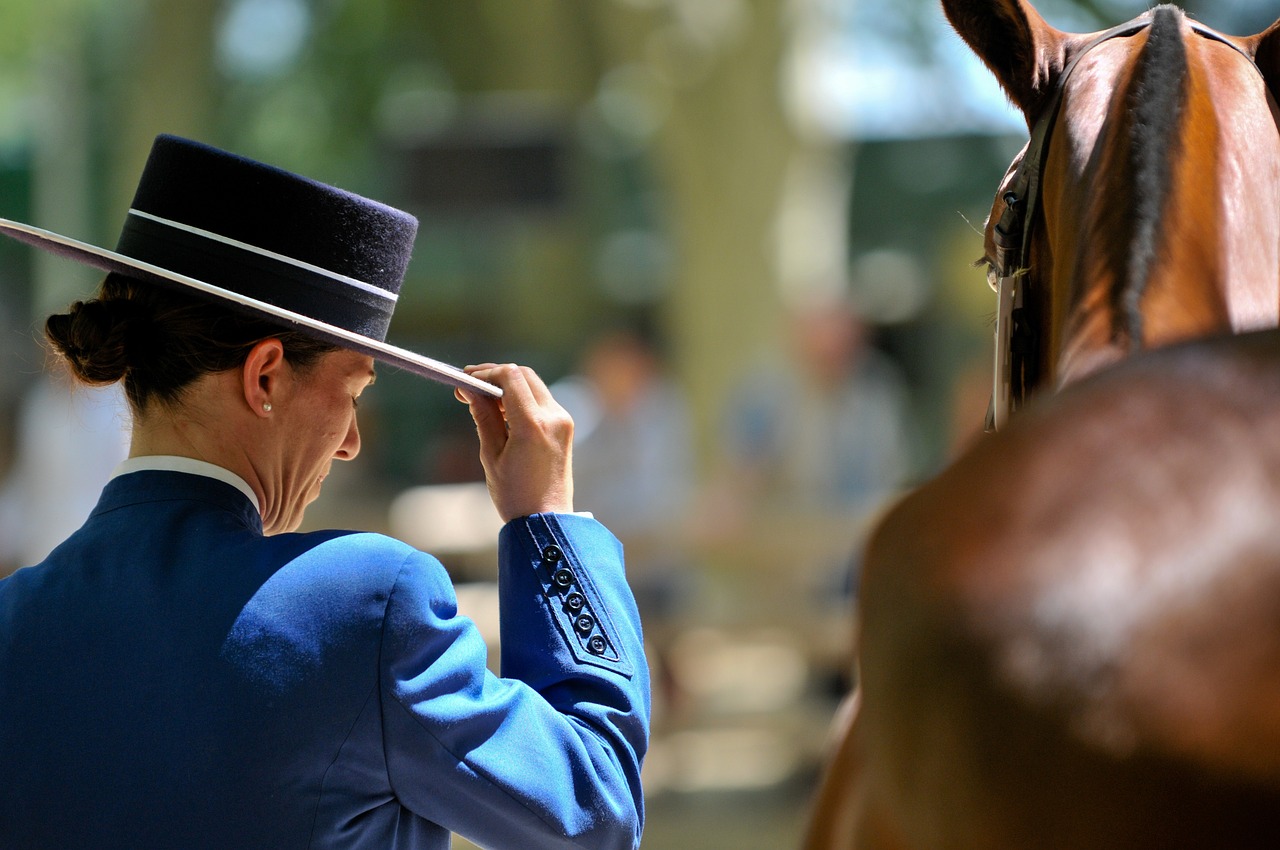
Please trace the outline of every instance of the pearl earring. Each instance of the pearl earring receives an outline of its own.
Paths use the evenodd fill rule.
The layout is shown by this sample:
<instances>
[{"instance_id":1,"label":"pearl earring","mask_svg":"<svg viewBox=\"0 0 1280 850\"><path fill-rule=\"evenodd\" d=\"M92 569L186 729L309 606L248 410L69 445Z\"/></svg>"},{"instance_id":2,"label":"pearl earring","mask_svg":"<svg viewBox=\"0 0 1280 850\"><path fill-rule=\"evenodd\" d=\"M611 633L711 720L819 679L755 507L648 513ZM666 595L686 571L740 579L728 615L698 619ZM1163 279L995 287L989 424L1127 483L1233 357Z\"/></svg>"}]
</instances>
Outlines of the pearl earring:
<instances>
[{"instance_id":1,"label":"pearl earring","mask_svg":"<svg viewBox=\"0 0 1280 850\"><path fill-rule=\"evenodd\" d=\"M262 410L265 412L269 412L272 410L272 406L270 402L264 402L262 405Z\"/></svg>"}]
</instances>

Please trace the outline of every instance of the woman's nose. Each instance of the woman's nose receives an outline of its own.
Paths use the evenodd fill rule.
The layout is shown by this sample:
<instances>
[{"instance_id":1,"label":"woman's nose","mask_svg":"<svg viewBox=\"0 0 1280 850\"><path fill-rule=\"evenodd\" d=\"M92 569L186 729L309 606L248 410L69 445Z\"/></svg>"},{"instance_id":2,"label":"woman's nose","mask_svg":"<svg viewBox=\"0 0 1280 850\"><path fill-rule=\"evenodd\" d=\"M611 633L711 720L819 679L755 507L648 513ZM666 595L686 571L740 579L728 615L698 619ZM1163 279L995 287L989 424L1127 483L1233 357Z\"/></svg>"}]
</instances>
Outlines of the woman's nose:
<instances>
[{"instance_id":1,"label":"woman's nose","mask_svg":"<svg viewBox=\"0 0 1280 850\"><path fill-rule=\"evenodd\" d=\"M353 460L358 454L361 447L361 441L356 416L353 414L347 435L335 454L336 458L342 460Z\"/></svg>"}]
</instances>

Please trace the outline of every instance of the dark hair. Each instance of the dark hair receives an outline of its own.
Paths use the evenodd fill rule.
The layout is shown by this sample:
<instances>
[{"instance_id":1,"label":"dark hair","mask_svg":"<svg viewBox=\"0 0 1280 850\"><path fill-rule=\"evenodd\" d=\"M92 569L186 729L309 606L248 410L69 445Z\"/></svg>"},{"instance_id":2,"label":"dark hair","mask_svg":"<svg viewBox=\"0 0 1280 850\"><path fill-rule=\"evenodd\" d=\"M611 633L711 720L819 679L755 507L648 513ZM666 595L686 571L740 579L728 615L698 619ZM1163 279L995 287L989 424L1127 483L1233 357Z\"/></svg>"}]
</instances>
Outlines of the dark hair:
<instances>
[{"instance_id":1,"label":"dark hair","mask_svg":"<svg viewBox=\"0 0 1280 850\"><path fill-rule=\"evenodd\" d=\"M121 380L133 409L143 412L153 400L167 405L179 401L184 390L199 377L240 366L253 346L268 337L281 340L287 361L304 370L337 347L186 292L112 273L105 278L94 300L74 303L66 313L50 315L45 326L46 337L80 381L92 385L108 385Z\"/></svg>"}]
</instances>

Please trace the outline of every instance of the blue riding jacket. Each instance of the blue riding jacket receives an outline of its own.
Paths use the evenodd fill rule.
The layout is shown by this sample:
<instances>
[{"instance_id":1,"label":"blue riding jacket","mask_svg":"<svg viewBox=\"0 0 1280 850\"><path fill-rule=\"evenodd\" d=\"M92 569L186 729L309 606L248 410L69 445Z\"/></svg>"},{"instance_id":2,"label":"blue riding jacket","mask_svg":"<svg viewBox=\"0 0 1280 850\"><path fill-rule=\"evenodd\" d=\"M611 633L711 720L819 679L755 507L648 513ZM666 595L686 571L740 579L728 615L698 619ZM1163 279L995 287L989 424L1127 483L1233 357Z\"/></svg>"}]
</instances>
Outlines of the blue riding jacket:
<instances>
[{"instance_id":1,"label":"blue riding jacket","mask_svg":"<svg viewBox=\"0 0 1280 850\"><path fill-rule=\"evenodd\" d=\"M448 848L450 831L490 848L636 848L644 819L640 772L648 737L649 686L638 615L624 576L621 546L601 524L581 515L535 515L507 523L498 540L502 679L486 670L486 646L472 621L458 615L451 581L437 559L378 534L335 531L264 536L256 507L235 486L201 475L148 469L112 479L86 524L43 561L0 582L0 848L279 848Z\"/></svg>"}]
</instances>

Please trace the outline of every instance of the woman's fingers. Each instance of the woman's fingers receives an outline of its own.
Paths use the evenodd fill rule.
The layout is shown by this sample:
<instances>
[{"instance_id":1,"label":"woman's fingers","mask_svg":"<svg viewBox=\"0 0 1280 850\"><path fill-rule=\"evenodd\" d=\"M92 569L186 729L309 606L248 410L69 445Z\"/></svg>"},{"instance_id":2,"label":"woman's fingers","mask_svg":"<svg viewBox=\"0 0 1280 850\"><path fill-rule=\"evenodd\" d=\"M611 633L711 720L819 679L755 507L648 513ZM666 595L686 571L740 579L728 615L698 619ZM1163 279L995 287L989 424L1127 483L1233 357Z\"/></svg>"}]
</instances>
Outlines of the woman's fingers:
<instances>
[{"instance_id":1,"label":"woman's fingers","mask_svg":"<svg viewBox=\"0 0 1280 850\"><path fill-rule=\"evenodd\" d=\"M504 519L542 512L572 510L571 454L573 427L572 418L555 400L541 378L529 368L510 364L484 364L465 368L468 373L494 384L504 390L501 402L463 390L459 391L459 397L467 400L476 423L481 445L481 458L494 502Z\"/></svg>"},{"instance_id":2,"label":"woman's fingers","mask_svg":"<svg viewBox=\"0 0 1280 850\"><path fill-rule=\"evenodd\" d=\"M477 370L470 373L503 389L502 408L509 427L519 430L535 419L541 403L536 396L526 373L532 371L513 364L479 366L467 368ZM548 392L545 400L549 400Z\"/></svg>"},{"instance_id":3,"label":"woman's fingers","mask_svg":"<svg viewBox=\"0 0 1280 850\"><path fill-rule=\"evenodd\" d=\"M540 405L558 404L554 400L548 387L538 374L532 369L528 367L519 367L524 381L534 401Z\"/></svg>"},{"instance_id":4,"label":"woman's fingers","mask_svg":"<svg viewBox=\"0 0 1280 850\"><path fill-rule=\"evenodd\" d=\"M478 437L481 445L482 456L492 456L501 452L507 441L507 426L501 400L477 393L458 389L456 394L459 399L468 404L471 414L476 425Z\"/></svg>"}]
</instances>

